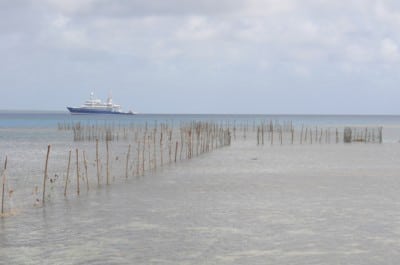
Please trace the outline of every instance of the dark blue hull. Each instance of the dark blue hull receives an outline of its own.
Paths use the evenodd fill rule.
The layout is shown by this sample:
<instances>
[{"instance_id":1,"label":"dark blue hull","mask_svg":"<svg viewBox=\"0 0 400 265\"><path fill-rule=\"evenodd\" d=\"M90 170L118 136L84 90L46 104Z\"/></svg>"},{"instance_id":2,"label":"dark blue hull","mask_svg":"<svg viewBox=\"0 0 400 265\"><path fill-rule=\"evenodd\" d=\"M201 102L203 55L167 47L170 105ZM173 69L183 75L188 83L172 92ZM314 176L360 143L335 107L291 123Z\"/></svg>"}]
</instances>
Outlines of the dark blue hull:
<instances>
[{"instance_id":1,"label":"dark blue hull","mask_svg":"<svg viewBox=\"0 0 400 265\"><path fill-rule=\"evenodd\" d=\"M122 112L112 111L100 110L84 108L81 108L67 107L71 114L108 114L127 115L134 115L134 113L130 112Z\"/></svg>"}]
</instances>

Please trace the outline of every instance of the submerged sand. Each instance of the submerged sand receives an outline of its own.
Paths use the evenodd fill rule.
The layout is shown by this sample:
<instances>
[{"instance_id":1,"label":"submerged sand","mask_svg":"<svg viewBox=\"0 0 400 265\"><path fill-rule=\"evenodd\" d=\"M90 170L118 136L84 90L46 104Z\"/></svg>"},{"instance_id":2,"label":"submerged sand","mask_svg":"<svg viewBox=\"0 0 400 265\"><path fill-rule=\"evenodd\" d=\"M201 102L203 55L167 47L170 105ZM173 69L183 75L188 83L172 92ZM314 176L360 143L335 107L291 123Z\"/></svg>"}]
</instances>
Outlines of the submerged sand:
<instances>
[{"instance_id":1,"label":"submerged sand","mask_svg":"<svg viewBox=\"0 0 400 265\"><path fill-rule=\"evenodd\" d=\"M396 139L398 130L394 128L383 144L352 144L272 145L256 146L255 138L237 139L231 146L180 163L168 166L140 177L131 177L126 181L117 181L111 186L103 186L89 193L67 199L55 196L45 207L27 207L13 217L0 219L0 263L11 264L308 264L396 264L400 257L400 145Z\"/></svg>"}]
</instances>

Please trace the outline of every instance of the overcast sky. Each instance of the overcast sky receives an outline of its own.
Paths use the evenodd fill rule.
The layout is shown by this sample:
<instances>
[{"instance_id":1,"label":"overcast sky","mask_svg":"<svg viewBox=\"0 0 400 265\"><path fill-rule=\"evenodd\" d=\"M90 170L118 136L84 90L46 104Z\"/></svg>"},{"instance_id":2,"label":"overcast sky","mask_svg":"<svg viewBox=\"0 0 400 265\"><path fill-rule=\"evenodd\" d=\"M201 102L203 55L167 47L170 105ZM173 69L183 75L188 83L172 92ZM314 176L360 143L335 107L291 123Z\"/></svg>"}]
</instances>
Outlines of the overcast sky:
<instances>
[{"instance_id":1,"label":"overcast sky","mask_svg":"<svg viewBox=\"0 0 400 265\"><path fill-rule=\"evenodd\" d=\"M324 0L0 0L0 75L1 109L65 110L66 105L81 105L93 90L98 98L105 99L111 91L115 103L142 113L218 113L355 114L400 114L400 0L350 0L346 1Z\"/></svg>"}]
</instances>

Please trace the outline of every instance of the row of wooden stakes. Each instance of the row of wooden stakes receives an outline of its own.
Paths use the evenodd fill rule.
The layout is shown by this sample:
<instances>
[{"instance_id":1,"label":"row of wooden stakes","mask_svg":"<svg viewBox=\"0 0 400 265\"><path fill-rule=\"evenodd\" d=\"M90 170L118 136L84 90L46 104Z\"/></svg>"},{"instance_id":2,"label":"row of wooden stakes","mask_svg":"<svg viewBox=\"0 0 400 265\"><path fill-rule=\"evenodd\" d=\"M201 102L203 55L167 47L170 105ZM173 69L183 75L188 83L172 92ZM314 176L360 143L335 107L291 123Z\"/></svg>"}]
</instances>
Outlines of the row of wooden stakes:
<instances>
[{"instance_id":1,"label":"row of wooden stakes","mask_svg":"<svg viewBox=\"0 0 400 265\"><path fill-rule=\"evenodd\" d=\"M333 142L337 144L341 142L348 143L354 142L371 143L383 143L383 127L371 128L366 127L364 128L357 128L345 127L342 132L337 128L322 128L314 127L316 128L302 126L300 131L296 131L294 127L290 128L290 130L285 130L281 127L274 127L272 123L266 126L262 125L258 126L256 135L257 145L263 145L267 142L272 145L276 143L281 144L288 143L295 144L297 140L297 144L310 144L317 143L321 144L324 143L328 144Z\"/></svg>"},{"instance_id":2,"label":"row of wooden stakes","mask_svg":"<svg viewBox=\"0 0 400 265\"><path fill-rule=\"evenodd\" d=\"M174 128L165 124L161 124L159 130L155 128L138 131L132 131L136 136L130 137L133 141L122 145L115 142L113 143L111 139L106 139L105 143L105 153L101 154L100 145L102 142L96 139L94 148L87 150L90 152L76 148L68 151L68 160L65 173L59 174L55 174L65 176L63 183L63 195L66 196L71 193L71 185L74 181L76 189L76 195L80 195L83 184L88 192L91 183L98 187L103 184L110 185L115 176L127 179L130 176L142 176L148 171L154 170L167 164L177 163L182 160L187 160L200 155L231 144L231 133L229 128L225 128L217 124L206 122L190 122ZM50 159L52 146L49 143L47 150L42 184L40 205L44 205L48 198L46 188L47 185L54 184L53 178L49 178L49 173ZM5 215L6 211L5 207L6 195L5 187L6 181L7 157L2 176L2 187L1 216ZM114 154L113 146L117 150ZM115 153L120 154L114 158ZM113 168L113 163L118 165ZM90 159L90 155L95 156ZM105 166L105 172L102 171Z\"/></svg>"}]
</instances>

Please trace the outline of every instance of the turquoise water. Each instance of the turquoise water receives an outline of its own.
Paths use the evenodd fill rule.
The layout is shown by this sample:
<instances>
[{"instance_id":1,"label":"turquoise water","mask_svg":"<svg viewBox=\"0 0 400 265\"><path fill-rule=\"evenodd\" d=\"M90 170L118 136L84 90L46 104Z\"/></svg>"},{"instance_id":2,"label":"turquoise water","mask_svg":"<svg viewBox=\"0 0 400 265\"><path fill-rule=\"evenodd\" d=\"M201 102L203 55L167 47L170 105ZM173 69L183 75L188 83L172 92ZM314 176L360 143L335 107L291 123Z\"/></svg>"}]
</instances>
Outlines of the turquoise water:
<instances>
[{"instance_id":1,"label":"turquoise water","mask_svg":"<svg viewBox=\"0 0 400 265\"><path fill-rule=\"evenodd\" d=\"M0 219L0 264L305 264L395 264L400 258L400 177L400 116L319 116L297 115L167 115L143 114L130 117L90 116L74 116L64 113L0 113L0 166L7 154L8 163L6 191L13 190L13 196L7 199L6 207L13 214ZM165 166L138 175L130 174L126 180L124 172L127 144L135 141L111 142L111 185L104 185L104 167L101 186L96 184L95 144L91 142L75 142L70 131L61 131L56 128L60 123L77 122L102 125L112 123L115 127L132 124L141 126L165 123L175 125L193 120L212 121L233 126L250 125L246 134L239 130L231 145L178 163L168 163L168 149L164 153ZM284 144L276 143L258 147L252 125L271 120L285 122L291 121L299 127L303 125L332 127L357 126L384 127L384 144L342 143ZM88 162L90 189L86 191L86 183L82 181L80 195L76 195L76 174L74 161L67 198L63 194L69 150L86 150ZM48 143L51 145L48 174L52 181L47 183L47 200L45 206L35 203L40 194ZM101 158L104 163L105 145L101 143Z\"/></svg>"},{"instance_id":2,"label":"turquoise water","mask_svg":"<svg viewBox=\"0 0 400 265\"><path fill-rule=\"evenodd\" d=\"M130 123L141 124L167 121L172 122L191 121L195 120L200 121L211 121L235 123L246 122L251 123L259 123L265 121L291 121L296 125L328 125L332 126L339 125L396 125L400 124L400 116L396 115L298 115L254 114L255 115L226 114L140 114L132 116L100 115L72 115L62 112L24 112L0 111L0 128L55 128L59 123L78 122L87 122L110 123L123 124Z\"/></svg>"}]
</instances>

